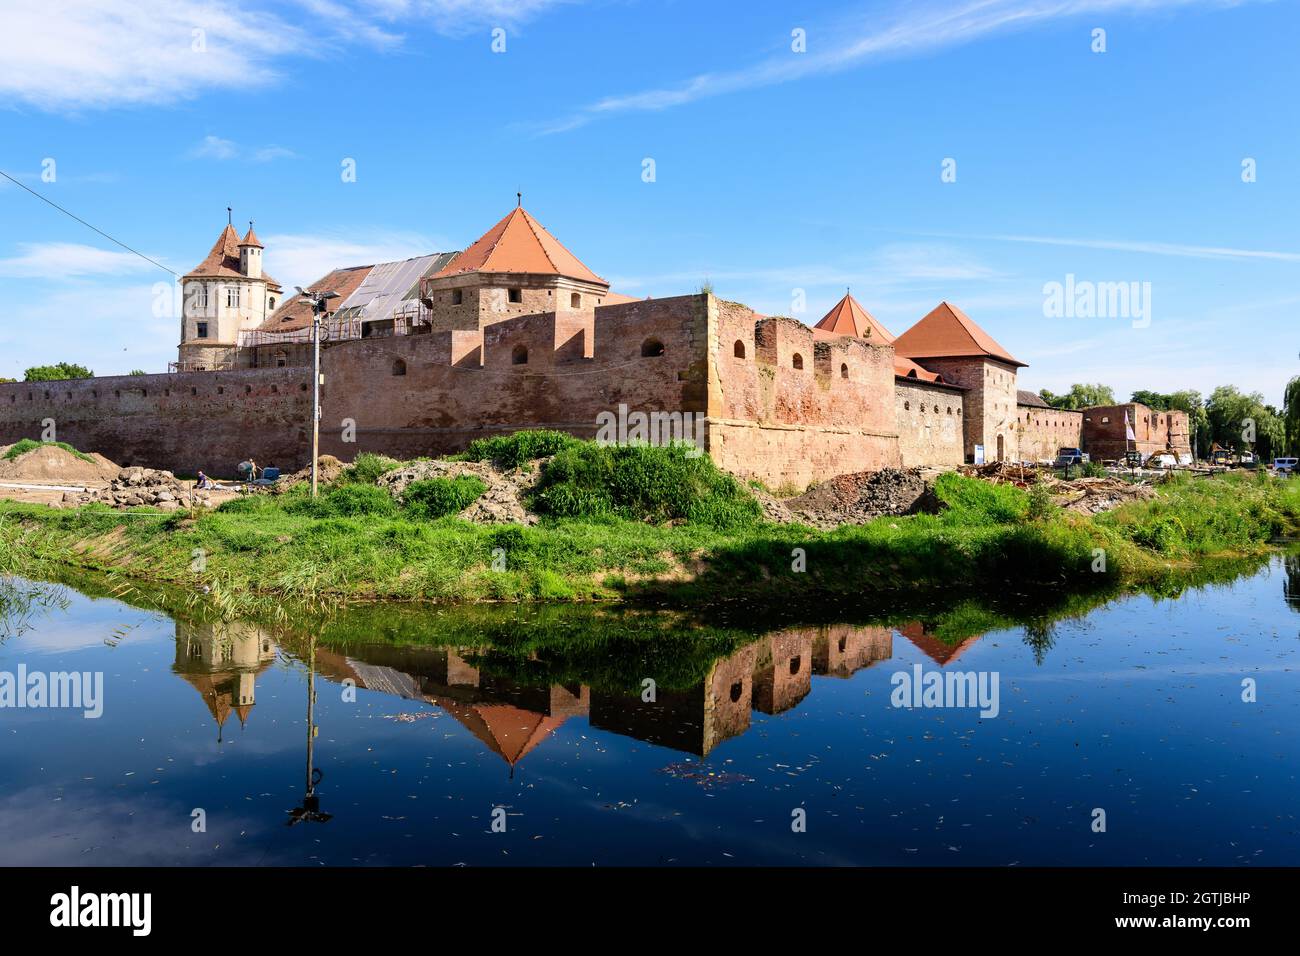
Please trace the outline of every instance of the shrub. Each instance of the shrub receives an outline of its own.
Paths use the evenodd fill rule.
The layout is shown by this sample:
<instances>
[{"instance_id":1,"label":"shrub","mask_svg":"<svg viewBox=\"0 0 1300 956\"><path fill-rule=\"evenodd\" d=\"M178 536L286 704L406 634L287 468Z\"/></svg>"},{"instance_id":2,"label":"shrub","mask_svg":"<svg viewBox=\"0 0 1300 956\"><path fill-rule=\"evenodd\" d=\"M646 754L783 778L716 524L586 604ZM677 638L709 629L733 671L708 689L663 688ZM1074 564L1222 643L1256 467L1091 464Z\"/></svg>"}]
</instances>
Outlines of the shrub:
<instances>
[{"instance_id":1,"label":"shrub","mask_svg":"<svg viewBox=\"0 0 1300 956\"><path fill-rule=\"evenodd\" d=\"M544 469L534 501L539 510L561 517L590 517L611 516L660 522L682 518L721 527L755 523L761 515L761 507L735 478L719 470L708 456L695 454L693 444L609 446L577 441L556 454Z\"/></svg>"},{"instance_id":2,"label":"shrub","mask_svg":"<svg viewBox=\"0 0 1300 956\"><path fill-rule=\"evenodd\" d=\"M530 460L552 456L564 449L581 444L580 440L566 433L548 430L524 430L508 435L477 439L471 442L464 453L453 457L458 460L477 461L490 461L507 468L515 468Z\"/></svg>"},{"instance_id":3,"label":"shrub","mask_svg":"<svg viewBox=\"0 0 1300 956\"><path fill-rule=\"evenodd\" d=\"M1049 519L1057 512L1057 508L1046 486L1041 483L1036 483L1029 488L1028 495L1028 504L1026 516L1029 521L1043 521Z\"/></svg>"},{"instance_id":4,"label":"shrub","mask_svg":"<svg viewBox=\"0 0 1300 956\"><path fill-rule=\"evenodd\" d=\"M1030 504L1027 492L1012 485L996 484L950 472L939 476L934 485L935 494L945 507L943 517L947 523L964 524L1001 524L1019 522L1028 515Z\"/></svg>"},{"instance_id":5,"label":"shrub","mask_svg":"<svg viewBox=\"0 0 1300 956\"><path fill-rule=\"evenodd\" d=\"M1082 465L1081 473L1083 477L1094 478L1105 477L1107 473L1104 467L1101 463L1089 460Z\"/></svg>"},{"instance_id":6,"label":"shrub","mask_svg":"<svg viewBox=\"0 0 1300 956\"><path fill-rule=\"evenodd\" d=\"M431 520L459 513L479 498L487 489L487 485L477 476L463 475L452 478L439 477L411 482L405 490L403 497L407 515L416 519Z\"/></svg>"},{"instance_id":7,"label":"shrub","mask_svg":"<svg viewBox=\"0 0 1300 956\"><path fill-rule=\"evenodd\" d=\"M387 456L371 453L363 453L358 455L352 464L343 470L341 474L341 481L345 483L374 485L381 475L400 466L400 462Z\"/></svg>"}]
</instances>

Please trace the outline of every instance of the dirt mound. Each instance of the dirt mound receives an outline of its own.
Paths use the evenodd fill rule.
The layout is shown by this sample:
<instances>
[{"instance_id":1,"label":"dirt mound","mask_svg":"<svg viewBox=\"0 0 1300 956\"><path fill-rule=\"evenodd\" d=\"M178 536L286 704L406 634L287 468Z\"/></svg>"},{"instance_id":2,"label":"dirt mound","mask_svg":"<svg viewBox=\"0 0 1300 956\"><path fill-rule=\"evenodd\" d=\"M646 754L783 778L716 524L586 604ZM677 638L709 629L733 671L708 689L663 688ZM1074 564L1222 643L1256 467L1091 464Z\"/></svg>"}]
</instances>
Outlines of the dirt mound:
<instances>
[{"instance_id":1,"label":"dirt mound","mask_svg":"<svg viewBox=\"0 0 1300 956\"><path fill-rule=\"evenodd\" d=\"M322 484L335 481L340 477L347 466L333 455L322 455L317 459L318 469L318 482ZM310 482L311 476L311 470L309 466L299 471L281 477L281 479L269 488L276 493L283 492L293 485L304 482Z\"/></svg>"},{"instance_id":2,"label":"dirt mound","mask_svg":"<svg viewBox=\"0 0 1300 956\"><path fill-rule=\"evenodd\" d=\"M812 488L798 497L786 500L782 503L795 520L823 530L842 524L859 524L883 515L899 515L936 510L936 505L930 485L921 469L886 470L855 473L837 476Z\"/></svg>"},{"instance_id":3,"label":"dirt mound","mask_svg":"<svg viewBox=\"0 0 1300 956\"><path fill-rule=\"evenodd\" d=\"M16 482L77 484L82 483L100 483L114 478L121 470L118 466L102 456L89 454L88 461L57 446L48 444L39 446L13 459L3 459L3 454L11 445L0 451L0 480Z\"/></svg>"},{"instance_id":4,"label":"dirt mound","mask_svg":"<svg viewBox=\"0 0 1300 956\"><path fill-rule=\"evenodd\" d=\"M407 485L415 481L434 478L453 478L470 474L481 479L488 487L481 497L461 513L460 517L474 522L494 524L501 523L536 524L539 518L527 510L523 502L526 493L536 481L539 473L537 466L514 469L508 472L500 472L486 462L417 461L386 473L379 478L377 483L400 501Z\"/></svg>"}]
</instances>

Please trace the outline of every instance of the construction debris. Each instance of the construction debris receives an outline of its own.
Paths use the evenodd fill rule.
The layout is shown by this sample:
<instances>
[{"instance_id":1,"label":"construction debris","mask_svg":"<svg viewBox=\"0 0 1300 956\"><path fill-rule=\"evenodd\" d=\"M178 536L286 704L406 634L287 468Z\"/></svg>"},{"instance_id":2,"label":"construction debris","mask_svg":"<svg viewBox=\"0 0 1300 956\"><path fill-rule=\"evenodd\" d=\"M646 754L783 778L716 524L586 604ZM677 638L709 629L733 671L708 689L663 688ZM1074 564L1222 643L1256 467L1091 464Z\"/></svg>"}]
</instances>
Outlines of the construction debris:
<instances>
[{"instance_id":1,"label":"construction debris","mask_svg":"<svg viewBox=\"0 0 1300 956\"><path fill-rule=\"evenodd\" d=\"M830 529L842 524L859 524L883 515L898 515L937 511L938 505L924 469L914 468L903 470L889 469L840 475L814 486L800 496L786 500L781 503L795 521L821 529Z\"/></svg>"},{"instance_id":2,"label":"construction debris","mask_svg":"<svg viewBox=\"0 0 1300 956\"><path fill-rule=\"evenodd\" d=\"M136 467L121 469L106 488L97 491L64 493L63 501L64 506L78 506L93 503L104 503L116 508L150 506L165 511L173 511L192 505L206 507L211 504L211 497L207 491L198 490L191 492L190 488L170 472Z\"/></svg>"}]
</instances>

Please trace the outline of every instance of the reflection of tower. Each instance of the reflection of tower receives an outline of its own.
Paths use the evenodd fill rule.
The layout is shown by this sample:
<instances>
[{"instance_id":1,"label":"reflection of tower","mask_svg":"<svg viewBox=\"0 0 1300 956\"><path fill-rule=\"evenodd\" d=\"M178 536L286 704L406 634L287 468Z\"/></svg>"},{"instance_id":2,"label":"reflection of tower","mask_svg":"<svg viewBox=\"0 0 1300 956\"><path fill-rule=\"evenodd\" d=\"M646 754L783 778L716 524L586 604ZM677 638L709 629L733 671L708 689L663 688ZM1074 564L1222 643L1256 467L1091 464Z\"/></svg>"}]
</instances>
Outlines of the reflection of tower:
<instances>
[{"instance_id":1,"label":"reflection of tower","mask_svg":"<svg viewBox=\"0 0 1300 956\"><path fill-rule=\"evenodd\" d=\"M812 631L785 631L768 635L760 641L754 676L754 708L764 713L777 714L792 708L808 694L811 688L812 662Z\"/></svg>"},{"instance_id":2,"label":"reflection of tower","mask_svg":"<svg viewBox=\"0 0 1300 956\"><path fill-rule=\"evenodd\" d=\"M1284 598L1289 607L1300 613L1300 554L1290 554L1285 557L1284 564L1286 578L1283 584Z\"/></svg>"},{"instance_id":3,"label":"reflection of tower","mask_svg":"<svg viewBox=\"0 0 1300 956\"><path fill-rule=\"evenodd\" d=\"M975 643L982 635L972 635L955 642L946 641L930 628L924 621L914 621L898 629L903 636L940 666L945 666L953 662Z\"/></svg>"},{"instance_id":4,"label":"reflection of tower","mask_svg":"<svg viewBox=\"0 0 1300 956\"><path fill-rule=\"evenodd\" d=\"M353 679L358 687L433 704L450 715L508 765L512 777L516 765L552 734L570 717L588 713L589 690L581 685L524 685L503 677L485 675L465 658L468 652L455 648L399 647L388 645L350 646L347 656L326 650L319 651L320 673L333 680Z\"/></svg>"},{"instance_id":5,"label":"reflection of tower","mask_svg":"<svg viewBox=\"0 0 1300 956\"><path fill-rule=\"evenodd\" d=\"M704 757L722 741L744 733L749 727L754 688L753 675L757 645L749 644L728 657L715 662L708 676L698 686L685 690L657 688L654 702L645 701L637 694L626 695L594 690L591 695L590 723L594 727Z\"/></svg>"},{"instance_id":6,"label":"reflection of tower","mask_svg":"<svg viewBox=\"0 0 1300 956\"><path fill-rule=\"evenodd\" d=\"M175 624L176 655L173 670L200 693L218 727L218 743L222 740L224 724L233 710L244 726L255 703L256 676L267 668L274 659L276 648L268 635L254 625L241 622L194 623L177 620Z\"/></svg>"}]
</instances>

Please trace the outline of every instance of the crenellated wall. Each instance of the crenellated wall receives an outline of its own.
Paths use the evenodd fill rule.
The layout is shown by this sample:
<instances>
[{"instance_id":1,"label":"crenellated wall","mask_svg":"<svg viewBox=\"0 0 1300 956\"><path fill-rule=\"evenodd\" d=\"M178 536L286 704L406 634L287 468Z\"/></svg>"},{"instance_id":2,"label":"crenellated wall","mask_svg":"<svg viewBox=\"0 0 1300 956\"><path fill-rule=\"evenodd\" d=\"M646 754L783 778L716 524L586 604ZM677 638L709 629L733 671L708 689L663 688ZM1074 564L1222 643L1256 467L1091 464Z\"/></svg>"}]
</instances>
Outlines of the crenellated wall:
<instances>
[{"instance_id":1,"label":"crenellated wall","mask_svg":"<svg viewBox=\"0 0 1300 956\"><path fill-rule=\"evenodd\" d=\"M790 318L762 318L743 305L710 298L709 451L719 466L743 477L760 479L772 487L791 485L799 488L837 474L898 466L900 462L893 404L893 349L846 337L830 342L816 341L810 328Z\"/></svg>"}]
</instances>

